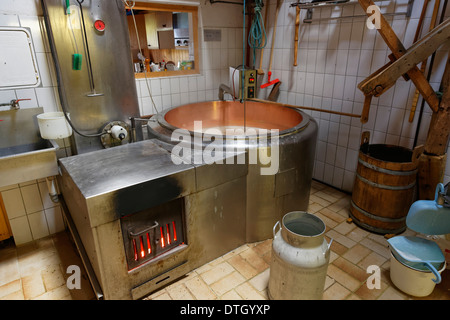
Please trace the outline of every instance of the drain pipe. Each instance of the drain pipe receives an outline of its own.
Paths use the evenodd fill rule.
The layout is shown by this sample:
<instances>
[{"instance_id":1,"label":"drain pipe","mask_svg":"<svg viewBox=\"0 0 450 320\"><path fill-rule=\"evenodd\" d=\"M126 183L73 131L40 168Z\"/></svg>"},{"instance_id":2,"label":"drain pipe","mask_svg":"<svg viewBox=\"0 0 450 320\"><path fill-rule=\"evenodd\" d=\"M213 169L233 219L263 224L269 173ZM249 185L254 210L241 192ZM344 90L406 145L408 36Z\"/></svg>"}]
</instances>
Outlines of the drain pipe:
<instances>
[{"instance_id":1,"label":"drain pipe","mask_svg":"<svg viewBox=\"0 0 450 320\"><path fill-rule=\"evenodd\" d=\"M56 185L55 183L55 179L53 176L50 180L49 177L46 177L46 181L50 198L53 201L51 202L57 203L59 202L59 198Z\"/></svg>"}]
</instances>

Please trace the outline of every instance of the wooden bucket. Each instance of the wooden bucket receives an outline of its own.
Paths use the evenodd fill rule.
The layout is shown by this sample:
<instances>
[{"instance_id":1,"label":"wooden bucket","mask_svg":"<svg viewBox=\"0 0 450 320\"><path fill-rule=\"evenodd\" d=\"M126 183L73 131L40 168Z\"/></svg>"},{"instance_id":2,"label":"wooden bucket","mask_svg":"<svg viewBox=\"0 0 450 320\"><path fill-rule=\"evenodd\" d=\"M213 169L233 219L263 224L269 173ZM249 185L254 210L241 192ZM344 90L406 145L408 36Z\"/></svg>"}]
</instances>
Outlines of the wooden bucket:
<instances>
[{"instance_id":1,"label":"wooden bucket","mask_svg":"<svg viewBox=\"0 0 450 320\"><path fill-rule=\"evenodd\" d=\"M368 144L370 133L365 131L362 136L357 169L352 195L350 215L354 222L359 226L372 232L383 234L395 234L403 232L406 228L406 217L410 207L414 200L417 173L420 155L423 151L423 146L416 147L413 151L404 147L381 144Z\"/></svg>"}]
</instances>

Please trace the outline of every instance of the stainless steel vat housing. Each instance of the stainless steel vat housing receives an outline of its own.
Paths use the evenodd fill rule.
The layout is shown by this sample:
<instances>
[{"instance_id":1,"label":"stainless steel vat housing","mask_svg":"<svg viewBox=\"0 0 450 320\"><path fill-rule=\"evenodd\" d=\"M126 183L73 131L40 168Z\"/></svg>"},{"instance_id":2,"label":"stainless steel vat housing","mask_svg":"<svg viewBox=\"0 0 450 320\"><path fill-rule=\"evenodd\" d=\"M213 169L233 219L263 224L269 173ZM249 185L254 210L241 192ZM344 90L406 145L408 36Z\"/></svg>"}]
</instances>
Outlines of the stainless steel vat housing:
<instances>
[{"instance_id":1,"label":"stainless steel vat housing","mask_svg":"<svg viewBox=\"0 0 450 320\"><path fill-rule=\"evenodd\" d=\"M104 299L138 299L184 275L194 269L236 248L245 243L245 190L247 169L245 165L224 166L218 165L173 165L170 153L156 144L153 139L139 142L60 159L61 174L58 178L59 185L69 212L65 212L73 221L75 230L70 230L78 234L88 259L84 259L85 264L91 265L94 275L90 275L91 283L97 281ZM174 199L180 199L184 202L187 245L175 252L170 252L161 259L156 259L131 270L127 267L121 223L121 217L132 214L137 214Z\"/></svg>"}]
</instances>

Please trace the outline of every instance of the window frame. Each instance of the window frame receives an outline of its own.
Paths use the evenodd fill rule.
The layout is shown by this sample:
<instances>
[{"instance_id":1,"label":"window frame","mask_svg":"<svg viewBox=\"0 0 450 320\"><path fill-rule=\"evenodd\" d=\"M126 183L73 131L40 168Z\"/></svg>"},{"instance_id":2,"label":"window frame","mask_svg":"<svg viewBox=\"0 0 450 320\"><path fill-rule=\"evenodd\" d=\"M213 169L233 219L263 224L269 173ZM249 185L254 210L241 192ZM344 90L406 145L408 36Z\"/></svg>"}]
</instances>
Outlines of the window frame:
<instances>
[{"instance_id":1,"label":"window frame","mask_svg":"<svg viewBox=\"0 0 450 320\"><path fill-rule=\"evenodd\" d=\"M178 12L186 12L192 14L192 32L194 48L194 65L193 69L187 70L162 71L156 72L147 72L135 73L135 79L154 78L189 75L200 74L200 69L199 67L200 63L199 59L198 28L198 6L192 5L165 4L142 2L136 2L132 9L135 10L161 11ZM126 6L125 9L131 9L130 7Z\"/></svg>"}]
</instances>

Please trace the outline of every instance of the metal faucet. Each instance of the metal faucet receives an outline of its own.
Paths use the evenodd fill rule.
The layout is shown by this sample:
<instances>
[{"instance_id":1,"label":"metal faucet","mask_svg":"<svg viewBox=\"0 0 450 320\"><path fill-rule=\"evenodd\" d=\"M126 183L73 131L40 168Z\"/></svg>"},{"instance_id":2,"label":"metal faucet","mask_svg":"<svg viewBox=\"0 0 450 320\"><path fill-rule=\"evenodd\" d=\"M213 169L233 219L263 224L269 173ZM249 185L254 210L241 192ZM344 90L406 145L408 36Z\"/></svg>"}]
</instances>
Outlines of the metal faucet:
<instances>
[{"instance_id":1,"label":"metal faucet","mask_svg":"<svg viewBox=\"0 0 450 320\"><path fill-rule=\"evenodd\" d=\"M20 109L19 102L21 101L28 100L32 100L30 99L13 99L8 103L4 103L0 104L0 108L2 106L10 106L11 108L11 110L16 110Z\"/></svg>"},{"instance_id":2,"label":"metal faucet","mask_svg":"<svg viewBox=\"0 0 450 320\"><path fill-rule=\"evenodd\" d=\"M224 94L227 93L228 93L233 96L233 93L230 87L224 84L222 84L219 86L219 90L218 95L219 100L224 101Z\"/></svg>"}]
</instances>

